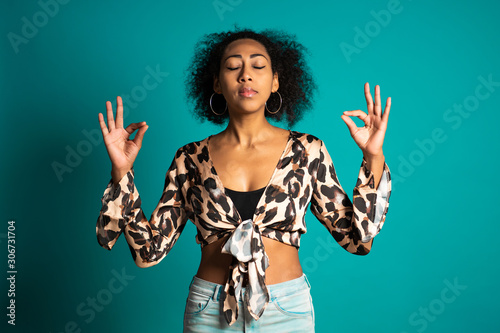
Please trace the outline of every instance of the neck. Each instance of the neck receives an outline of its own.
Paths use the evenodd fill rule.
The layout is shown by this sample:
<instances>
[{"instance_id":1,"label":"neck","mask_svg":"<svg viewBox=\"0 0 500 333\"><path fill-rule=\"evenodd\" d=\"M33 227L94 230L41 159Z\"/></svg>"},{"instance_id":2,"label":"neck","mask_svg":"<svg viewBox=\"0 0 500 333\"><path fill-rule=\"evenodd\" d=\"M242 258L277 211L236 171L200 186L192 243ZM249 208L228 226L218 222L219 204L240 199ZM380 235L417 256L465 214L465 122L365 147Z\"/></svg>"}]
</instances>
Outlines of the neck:
<instances>
[{"instance_id":1,"label":"neck","mask_svg":"<svg viewBox=\"0 0 500 333\"><path fill-rule=\"evenodd\" d=\"M255 143L267 140L273 133L276 129L276 127L270 124L263 114L251 114L247 115L242 115L238 117L231 117L227 127L223 132L226 140L231 141L235 144L245 147L250 147Z\"/></svg>"}]
</instances>

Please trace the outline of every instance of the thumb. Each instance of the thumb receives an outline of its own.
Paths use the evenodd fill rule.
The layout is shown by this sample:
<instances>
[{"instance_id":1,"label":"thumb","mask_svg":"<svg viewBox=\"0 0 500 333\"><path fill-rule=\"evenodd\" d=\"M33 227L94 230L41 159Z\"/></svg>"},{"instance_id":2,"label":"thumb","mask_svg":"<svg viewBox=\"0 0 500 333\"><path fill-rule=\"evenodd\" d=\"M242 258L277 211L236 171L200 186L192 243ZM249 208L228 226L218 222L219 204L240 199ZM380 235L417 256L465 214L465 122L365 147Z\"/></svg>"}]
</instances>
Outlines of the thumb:
<instances>
[{"instance_id":1,"label":"thumb","mask_svg":"<svg viewBox=\"0 0 500 333\"><path fill-rule=\"evenodd\" d=\"M357 127L353 120L349 117L345 115L341 115L342 120L345 122L352 136L353 135L357 132Z\"/></svg>"}]
</instances>

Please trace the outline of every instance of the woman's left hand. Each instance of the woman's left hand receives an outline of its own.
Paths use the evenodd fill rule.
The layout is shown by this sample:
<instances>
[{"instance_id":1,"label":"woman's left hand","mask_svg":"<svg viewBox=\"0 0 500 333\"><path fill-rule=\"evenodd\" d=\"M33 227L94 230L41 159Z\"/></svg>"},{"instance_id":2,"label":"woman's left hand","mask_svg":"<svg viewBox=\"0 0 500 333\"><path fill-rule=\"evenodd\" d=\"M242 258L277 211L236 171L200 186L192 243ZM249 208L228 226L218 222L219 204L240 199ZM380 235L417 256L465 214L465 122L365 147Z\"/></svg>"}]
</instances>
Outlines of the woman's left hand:
<instances>
[{"instance_id":1,"label":"woman's left hand","mask_svg":"<svg viewBox=\"0 0 500 333\"><path fill-rule=\"evenodd\" d=\"M366 82L364 88L368 111L368 115L364 112L360 110L345 111L341 117L347 125L351 135L356 143L360 148L362 150L365 157L370 157L383 156L383 152L382 148L390 111L391 101L390 97L387 98L385 109L383 115L382 113L380 93L380 88L377 84L375 87L375 104L373 101L368 82ZM365 126L358 128L354 122L349 116L356 116L364 122Z\"/></svg>"}]
</instances>

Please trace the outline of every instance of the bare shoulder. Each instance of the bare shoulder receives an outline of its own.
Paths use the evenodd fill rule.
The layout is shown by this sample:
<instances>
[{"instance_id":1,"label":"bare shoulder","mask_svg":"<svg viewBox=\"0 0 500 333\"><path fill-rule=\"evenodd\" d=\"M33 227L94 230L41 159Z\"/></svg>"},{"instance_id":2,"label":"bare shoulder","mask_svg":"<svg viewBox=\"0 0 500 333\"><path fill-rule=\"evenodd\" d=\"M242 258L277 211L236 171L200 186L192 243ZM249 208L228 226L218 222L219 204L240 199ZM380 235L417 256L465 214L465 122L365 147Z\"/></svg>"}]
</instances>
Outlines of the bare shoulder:
<instances>
[{"instance_id":1,"label":"bare shoulder","mask_svg":"<svg viewBox=\"0 0 500 333\"><path fill-rule=\"evenodd\" d=\"M279 134L280 135L284 137L288 137L290 133L290 130L285 129L277 127L276 128L276 129Z\"/></svg>"},{"instance_id":2,"label":"bare shoulder","mask_svg":"<svg viewBox=\"0 0 500 333\"><path fill-rule=\"evenodd\" d=\"M289 140L291 131L277 127L274 127L269 133L267 138L259 144L263 149L267 150L271 149L272 150L282 151L287 144Z\"/></svg>"},{"instance_id":3,"label":"bare shoulder","mask_svg":"<svg viewBox=\"0 0 500 333\"><path fill-rule=\"evenodd\" d=\"M274 127L274 131L273 134L277 140L280 139L287 139L290 135L290 130L288 130L278 127Z\"/></svg>"}]
</instances>

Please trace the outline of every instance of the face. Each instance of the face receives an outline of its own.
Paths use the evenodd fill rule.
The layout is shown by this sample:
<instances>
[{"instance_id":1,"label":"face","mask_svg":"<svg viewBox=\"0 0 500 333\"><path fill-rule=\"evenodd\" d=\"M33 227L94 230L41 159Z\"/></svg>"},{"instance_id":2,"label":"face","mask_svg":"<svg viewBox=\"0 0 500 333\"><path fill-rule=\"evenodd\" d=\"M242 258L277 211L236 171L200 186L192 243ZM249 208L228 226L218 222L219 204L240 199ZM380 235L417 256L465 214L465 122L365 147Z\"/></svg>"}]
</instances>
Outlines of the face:
<instances>
[{"instance_id":1,"label":"face","mask_svg":"<svg viewBox=\"0 0 500 333\"><path fill-rule=\"evenodd\" d=\"M260 43L252 39L239 39L229 44L223 54L221 61L219 76L214 78L214 91L217 93L222 93L228 105L228 109L230 113L237 112L247 113L264 112L265 104L272 92L276 92L279 86L277 73L273 74L271 66L271 60L264 46Z\"/></svg>"}]
</instances>

